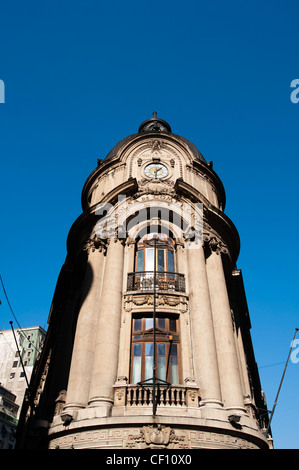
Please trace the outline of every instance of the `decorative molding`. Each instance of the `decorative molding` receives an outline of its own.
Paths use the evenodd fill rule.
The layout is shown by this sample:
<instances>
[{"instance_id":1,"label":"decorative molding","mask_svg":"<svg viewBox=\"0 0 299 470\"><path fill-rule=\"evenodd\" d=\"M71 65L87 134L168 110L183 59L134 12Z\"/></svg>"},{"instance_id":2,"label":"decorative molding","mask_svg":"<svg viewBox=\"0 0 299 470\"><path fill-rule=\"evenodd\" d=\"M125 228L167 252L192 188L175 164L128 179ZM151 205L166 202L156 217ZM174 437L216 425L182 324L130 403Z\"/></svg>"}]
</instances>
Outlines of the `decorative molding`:
<instances>
[{"instance_id":1,"label":"decorative molding","mask_svg":"<svg viewBox=\"0 0 299 470\"><path fill-rule=\"evenodd\" d=\"M138 192L134 195L135 199L144 194L159 195L166 195L174 197L177 195L174 189L174 184L175 184L173 180L163 180L155 179L155 181L150 180L143 178L139 181L139 185Z\"/></svg>"},{"instance_id":2,"label":"decorative molding","mask_svg":"<svg viewBox=\"0 0 299 470\"><path fill-rule=\"evenodd\" d=\"M157 308L162 307L168 307L172 308L176 307L179 313L184 313L188 311L188 298L184 296L176 296L169 294L158 294L156 298L156 304ZM124 311L128 312L137 307L144 307L153 306L154 302L154 294L138 294L134 295L124 295Z\"/></svg>"},{"instance_id":3,"label":"decorative molding","mask_svg":"<svg viewBox=\"0 0 299 470\"><path fill-rule=\"evenodd\" d=\"M247 439L236 435L232 435L227 432L221 433L205 430L176 428L161 424L156 425L146 425L140 428L131 426L131 427L106 428L102 427L93 429L85 430L77 429L61 437L50 436L49 449L86 449L90 448L97 449L170 449L199 449L203 448L216 449L258 449L267 447L265 442L261 439L255 443Z\"/></svg>"},{"instance_id":4,"label":"decorative molding","mask_svg":"<svg viewBox=\"0 0 299 470\"><path fill-rule=\"evenodd\" d=\"M55 408L54 415L60 415L66 402L66 397L67 393L66 390L61 390L56 400L55 401Z\"/></svg>"},{"instance_id":5,"label":"decorative molding","mask_svg":"<svg viewBox=\"0 0 299 470\"><path fill-rule=\"evenodd\" d=\"M127 442L125 444L125 448L140 448L163 449L170 448L168 449L181 448L188 448L187 432L182 431L178 433L173 429L171 427L158 424L159 425L154 425L144 426L140 429L139 433L129 434Z\"/></svg>"},{"instance_id":6,"label":"decorative molding","mask_svg":"<svg viewBox=\"0 0 299 470\"><path fill-rule=\"evenodd\" d=\"M225 243L217 236L213 233L209 231L204 231L203 237L203 241L206 247L208 247L211 253L214 252L218 255L221 253L225 254L229 253L228 249Z\"/></svg>"},{"instance_id":7,"label":"decorative molding","mask_svg":"<svg viewBox=\"0 0 299 470\"><path fill-rule=\"evenodd\" d=\"M48 374L50 363L51 358L52 350L50 350L44 366L36 392L34 399L34 407L37 407L38 405L45 386L45 384Z\"/></svg>"},{"instance_id":8,"label":"decorative molding","mask_svg":"<svg viewBox=\"0 0 299 470\"><path fill-rule=\"evenodd\" d=\"M99 239L95 234L94 236L86 241L83 247L83 250L88 252L88 254L91 252L99 251L101 253L102 251L105 255L106 254L108 245L108 239Z\"/></svg>"}]
</instances>

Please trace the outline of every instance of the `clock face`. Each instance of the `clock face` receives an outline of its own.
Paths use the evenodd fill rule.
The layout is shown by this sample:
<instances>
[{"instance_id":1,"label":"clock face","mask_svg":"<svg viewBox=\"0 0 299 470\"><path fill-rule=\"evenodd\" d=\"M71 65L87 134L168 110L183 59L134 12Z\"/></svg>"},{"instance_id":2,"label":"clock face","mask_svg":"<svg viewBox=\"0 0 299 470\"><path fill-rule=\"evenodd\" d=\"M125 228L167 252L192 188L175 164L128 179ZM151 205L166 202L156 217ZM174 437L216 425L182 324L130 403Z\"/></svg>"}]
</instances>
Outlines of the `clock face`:
<instances>
[{"instance_id":1,"label":"clock face","mask_svg":"<svg viewBox=\"0 0 299 470\"><path fill-rule=\"evenodd\" d=\"M166 176L167 176L168 172L167 168L162 164L158 163L153 163L146 166L144 171L145 175L151 178L162 178Z\"/></svg>"}]
</instances>

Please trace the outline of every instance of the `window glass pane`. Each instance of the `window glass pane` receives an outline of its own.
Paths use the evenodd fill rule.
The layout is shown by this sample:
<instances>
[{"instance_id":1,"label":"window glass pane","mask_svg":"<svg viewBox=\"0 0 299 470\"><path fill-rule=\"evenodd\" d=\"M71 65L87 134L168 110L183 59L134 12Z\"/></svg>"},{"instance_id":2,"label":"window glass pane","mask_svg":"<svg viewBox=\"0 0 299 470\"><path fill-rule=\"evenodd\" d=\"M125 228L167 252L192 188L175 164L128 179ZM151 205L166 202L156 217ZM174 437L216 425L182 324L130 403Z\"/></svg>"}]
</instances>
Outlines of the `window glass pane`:
<instances>
[{"instance_id":1,"label":"window glass pane","mask_svg":"<svg viewBox=\"0 0 299 470\"><path fill-rule=\"evenodd\" d=\"M164 256L165 250L158 250L158 271L163 271L164 273L165 269Z\"/></svg>"},{"instance_id":2,"label":"window glass pane","mask_svg":"<svg viewBox=\"0 0 299 470\"><path fill-rule=\"evenodd\" d=\"M149 355L153 355L153 343L146 343L146 353L147 357Z\"/></svg>"},{"instance_id":3,"label":"window glass pane","mask_svg":"<svg viewBox=\"0 0 299 470\"><path fill-rule=\"evenodd\" d=\"M161 343L158 343L158 356L165 356L165 344Z\"/></svg>"},{"instance_id":4,"label":"window glass pane","mask_svg":"<svg viewBox=\"0 0 299 470\"><path fill-rule=\"evenodd\" d=\"M158 327L162 329L165 329L165 318L158 318Z\"/></svg>"},{"instance_id":5,"label":"window glass pane","mask_svg":"<svg viewBox=\"0 0 299 470\"><path fill-rule=\"evenodd\" d=\"M134 331L141 331L141 326L142 320L141 318L139 319L135 319L134 322Z\"/></svg>"},{"instance_id":6,"label":"window glass pane","mask_svg":"<svg viewBox=\"0 0 299 470\"><path fill-rule=\"evenodd\" d=\"M168 272L175 272L174 265L174 252L169 250L168 253Z\"/></svg>"},{"instance_id":7,"label":"window glass pane","mask_svg":"<svg viewBox=\"0 0 299 470\"><path fill-rule=\"evenodd\" d=\"M159 356L158 359L158 378L166 381L166 357L164 356Z\"/></svg>"},{"instance_id":8,"label":"window glass pane","mask_svg":"<svg viewBox=\"0 0 299 470\"><path fill-rule=\"evenodd\" d=\"M158 343L158 377L159 379L166 380L166 345L163 343Z\"/></svg>"},{"instance_id":9,"label":"window glass pane","mask_svg":"<svg viewBox=\"0 0 299 470\"><path fill-rule=\"evenodd\" d=\"M141 250L137 252L137 266L136 271L138 272L142 272L144 269L144 250Z\"/></svg>"},{"instance_id":10,"label":"window glass pane","mask_svg":"<svg viewBox=\"0 0 299 470\"><path fill-rule=\"evenodd\" d=\"M153 377L153 356L146 356L145 359L145 380L149 379Z\"/></svg>"},{"instance_id":11,"label":"window glass pane","mask_svg":"<svg viewBox=\"0 0 299 470\"><path fill-rule=\"evenodd\" d=\"M178 358L176 357L171 357L170 360L171 383L176 384L180 383L179 382L178 363Z\"/></svg>"},{"instance_id":12,"label":"window glass pane","mask_svg":"<svg viewBox=\"0 0 299 470\"><path fill-rule=\"evenodd\" d=\"M169 327L170 331L175 331L173 332L177 331L176 328L176 319L170 318L169 321Z\"/></svg>"},{"instance_id":13,"label":"window glass pane","mask_svg":"<svg viewBox=\"0 0 299 470\"><path fill-rule=\"evenodd\" d=\"M151 328L153 328L153 318L146 318L146 325L145 329L147 330Z\"/></svg>"},{"instance_id":14,"label":"window glass pane","mask_svg":"<svg viewBox=\"0 0 299 470\"><path fill-rule=\"evenodd\" d=\"M177 345L175 344L171 344L170 349L170 356L177 356Z\"/></svg>"},{"instance_id":15,"label":"window glass pane","mask_svg":"<svg viewBox=\"0 0 299 470\"><path fill-rule=\"evenodd\" d=\"M146 353L145 360L145 380L149 379L153 377L153 343L146 343L145 348L145 355Z\"/></svg>"},{"instance_id":16,"label":"window glass pane","mask_svg":"<svg viewBox=\"0 0 299 470\"><path fill-rule=\"evenodd\" d=\"M146 251L146 261L145 270L148 271L154 271L154 248L147 248Z\"/></svg>"},{"instance_id":17,"label":"window glass pane","mask_svg":"<svg viewBox=\"0 0 299 470\"><path fill-rule=\"evenodd\" d=\"M136 383L141 381L141 356L137 356L133 358L133 372L132 383Z\"/></svg>"},{"instance_id":18,"label":"window glass pane","mask_svg":"<svg viewBox=\"0 0 299 470\"><path fill-rule=\"evenodd\" d=\"M134 356L141 356L141 344L134 344Z\"/></svg>"}]
</instances>

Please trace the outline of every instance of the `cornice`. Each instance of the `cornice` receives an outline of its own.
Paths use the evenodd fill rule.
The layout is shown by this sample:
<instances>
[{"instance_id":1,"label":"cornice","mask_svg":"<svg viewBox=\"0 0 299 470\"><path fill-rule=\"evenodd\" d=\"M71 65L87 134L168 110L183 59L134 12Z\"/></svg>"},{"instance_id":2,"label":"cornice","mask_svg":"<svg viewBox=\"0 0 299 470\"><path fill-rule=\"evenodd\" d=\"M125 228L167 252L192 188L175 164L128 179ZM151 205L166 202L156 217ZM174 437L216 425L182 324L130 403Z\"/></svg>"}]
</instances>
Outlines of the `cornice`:
<instances>
[{"instance_id":1,"label":"cornice","mask_svg":"<svg viewBox=\"0 0 299 470\"><path fill-rule=\"evenodd\" d=\"M187 201L194 203L202 203L204 207L204 225L210 228L212 236L218 235L227 248L227 252L235 266L239 254L240 246L240 241L238 232L234 224L225 213L213 205L196 189L181 179L177 179L174 186L174 190L178 197L182 197ZM103 199L96 204L84 210L84 211L73 224L70 230L67 241L67 248L69 253L77 253L80 247L90 235L95 225L95 214L99 203L104 203L115 204L119 194L130 196L136 195L138 191L138 184L136 178L131 178L115 188L105 195Z\"/></svg>"},{"instance_id":2,"label":"cornice","mask_svg":"<svg viewBox=\"0 0 299 470\"><path fill-rule=\"evenodd\" d=\"M136 193L138 189L137 182L135 178L131 178L127 181L126 181L112 190L100 201L94 205L86 208L83 212L75 221L71 227L68 235L67 242L67 249L68 253L76 253L82 244L86 243L86 238L88 238L94 226L95 221L94 220L95 214L99 204L101 203L108 204L112 204L116 202L118 194L129 196Z\"/></svg>"}]
</instances>

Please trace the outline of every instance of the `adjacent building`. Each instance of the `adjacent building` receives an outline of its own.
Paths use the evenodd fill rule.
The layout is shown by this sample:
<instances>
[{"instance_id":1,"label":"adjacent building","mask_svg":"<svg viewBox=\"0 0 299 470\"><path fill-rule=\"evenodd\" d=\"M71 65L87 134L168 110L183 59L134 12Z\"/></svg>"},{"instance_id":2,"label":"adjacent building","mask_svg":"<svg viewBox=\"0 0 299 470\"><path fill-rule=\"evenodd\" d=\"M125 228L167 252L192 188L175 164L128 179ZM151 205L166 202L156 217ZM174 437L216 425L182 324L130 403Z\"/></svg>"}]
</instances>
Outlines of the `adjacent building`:
<instances>
[{"instance_id":1,"label":"adjacent building","mask_svg":"<svg viewBox=\"0 0 299 470\"><path fill-rule=\"evenodd\" d=\"M15 434L15 429L19 418L22 405L28 386L35 363L41 352L46 333L43 328L39 327L32 327L12 329L0 331L0 379L1 415L4 419L3 414L4 412L6 423L2 428L5 434L6 440L3 440L4 449L12 445L12 440L11 436ZM7 432L7 426L11 426L11 432Z\"/></svg>"},{"instance_id":2,"label":"adjacent building","mask_svg":"<svg viewBox=\"0 0 299 470\"><path fill-rule=\"evenodd\" d=\"M15 440L18 421L17 416L19 407L16 403L16 396L0 384L0 449L13 449L15 445Z\"/></svg>"},{"instance_id":3,"label":"adjacent building","mask_svg":"<svg viewBox=\"0 0 299 470\"><path fill-rule=\"evenodd\" d=\"M118 142L104 160L100 160L82 188L82 213L70 229L67 242L67 256L59 276L50 312L48 329L44 349L30 381L30 399L24 403L18 434L18 448L98 449L270 448L272 439L271 434L266 432L268 421L266 401L261 387L250 334L251 325L241 271L237 266L240 244L237 228L225 213L226 194L220 178L193 143L172 132L170 125L154 113L153 117L143 122L136 133Z\"/></svg>"}]
</instances>

